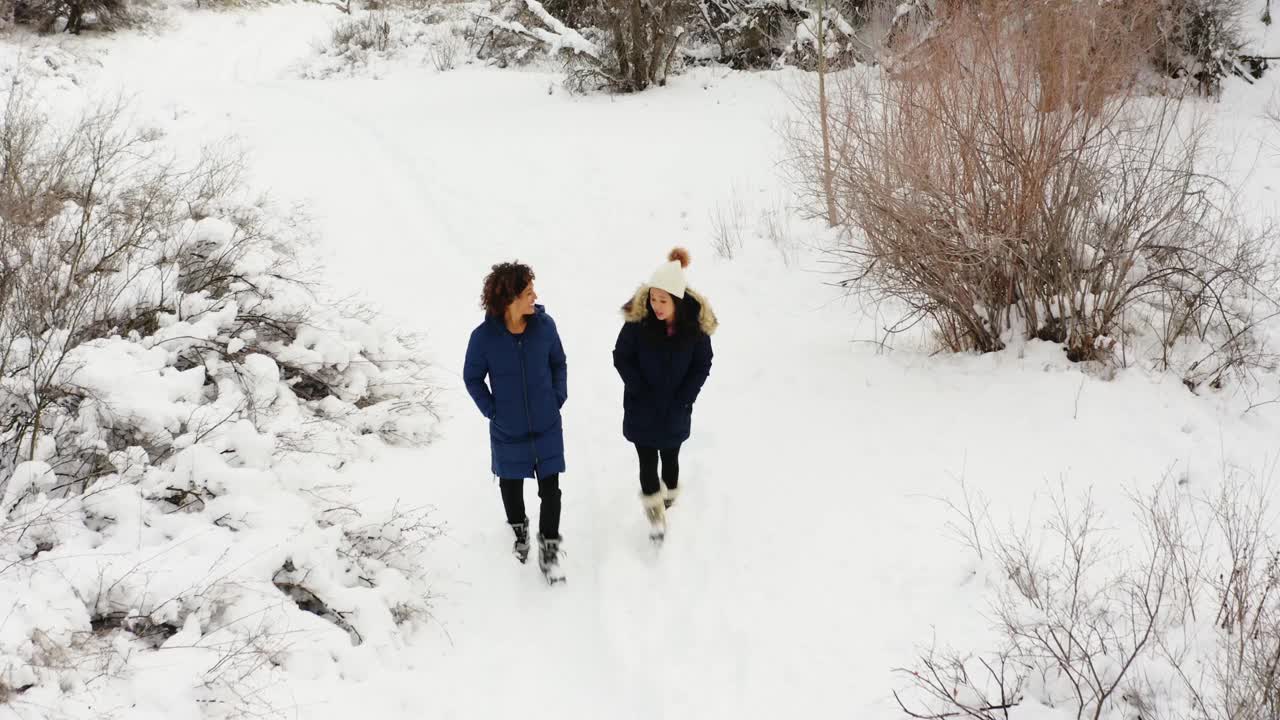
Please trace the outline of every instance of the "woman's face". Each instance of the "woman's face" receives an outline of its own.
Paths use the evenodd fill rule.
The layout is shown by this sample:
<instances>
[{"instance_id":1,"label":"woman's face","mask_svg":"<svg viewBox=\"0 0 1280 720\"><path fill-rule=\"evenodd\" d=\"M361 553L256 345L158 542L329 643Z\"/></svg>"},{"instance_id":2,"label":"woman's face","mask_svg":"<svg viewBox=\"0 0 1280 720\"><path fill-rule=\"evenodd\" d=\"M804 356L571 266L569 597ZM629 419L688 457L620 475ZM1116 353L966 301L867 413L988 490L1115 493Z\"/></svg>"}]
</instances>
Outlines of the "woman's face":
<instances>
[{"instance_id":1,"label":"woman's face","mask_svg":"<svg viewBox=\"0 0 1280 720\"><path fill-rule=\"evenodd\" d=\"M669 293L663 290L656 288L651 288L649 294L649 301L655 315L660 320L666 322L670 322L674 319L675 311L674 301Z\"/></svg>"},{"instance_id":2,"label":"woman's face","mask_svg":"<svg viewBox=\"0 0 1280 720\"><path fill-rule=\"evenodd\" d=\"M535 311L535 304L538 298L532 280L529 285L520 293L512 303L510 307L509 312L518 316L524 316L533 315Z\"/></svg>"}]
</instances>

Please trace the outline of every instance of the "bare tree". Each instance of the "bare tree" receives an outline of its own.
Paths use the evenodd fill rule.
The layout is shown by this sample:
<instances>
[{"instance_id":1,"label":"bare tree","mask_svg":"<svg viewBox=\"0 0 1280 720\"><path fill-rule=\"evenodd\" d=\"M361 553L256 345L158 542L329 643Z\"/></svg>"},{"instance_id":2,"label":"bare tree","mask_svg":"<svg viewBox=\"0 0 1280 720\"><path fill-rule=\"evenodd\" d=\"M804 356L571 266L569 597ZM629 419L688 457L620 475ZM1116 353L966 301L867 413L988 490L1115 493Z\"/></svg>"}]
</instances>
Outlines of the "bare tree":
<instances>
[{"instance_id":1,"label":"bare tree","mask_svg":"<svg viewBox=\"0 0 1280 720\"><path fill-rule=\"evenodd\" d=\"M814 200L824 197L826 147L833 146L838 214L855 230L830 250L844 286L877 302L891 299L905 308L899 328L927 319L947 349L990 351L1002 348L1009 333L1062 342L1076 360L1106 357L1126 332L1123 320L1132 310L1165 318L1162 340L1168 345L1191 334L1219 345L1251 323L1249 312L1230 299L1254 293L1267 263L1267 237L1232 222L1217 202L1229 193L1200 168L1202 126L1186 131L1184 109L1177 96L1134 100L1134 81L1153 22L1149 6L1141 3L1053 2L1031 6L1005 0L945 4L928 34L902 33L890 50L885 73L843 76L833 99L831 140L819 120L802 119L790 132L797 176ZM821 119L822 98L807 109Z\"/></svg>"}]
</instances>

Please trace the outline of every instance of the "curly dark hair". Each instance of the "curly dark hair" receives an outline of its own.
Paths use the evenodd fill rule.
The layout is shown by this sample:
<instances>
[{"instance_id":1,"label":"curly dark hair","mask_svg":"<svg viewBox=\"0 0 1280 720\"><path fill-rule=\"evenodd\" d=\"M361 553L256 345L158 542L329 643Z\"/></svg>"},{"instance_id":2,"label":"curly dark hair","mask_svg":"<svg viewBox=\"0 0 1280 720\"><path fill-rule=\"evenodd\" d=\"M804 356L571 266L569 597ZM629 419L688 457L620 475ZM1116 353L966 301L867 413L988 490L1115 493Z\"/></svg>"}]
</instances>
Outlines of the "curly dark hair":
<instances>
[{"instance_id":1,"label":"curly dark hair","mask_svg":"<svg viewBox=\"0 0 1280 720\"><path fill-rule=\"evenodd\" d=\"M531 268L518 262L494 264L484 281L481 303L489 316L502 316L510 305L529 285L533 281L535 276Z\"/></svg>"}]
</instances>

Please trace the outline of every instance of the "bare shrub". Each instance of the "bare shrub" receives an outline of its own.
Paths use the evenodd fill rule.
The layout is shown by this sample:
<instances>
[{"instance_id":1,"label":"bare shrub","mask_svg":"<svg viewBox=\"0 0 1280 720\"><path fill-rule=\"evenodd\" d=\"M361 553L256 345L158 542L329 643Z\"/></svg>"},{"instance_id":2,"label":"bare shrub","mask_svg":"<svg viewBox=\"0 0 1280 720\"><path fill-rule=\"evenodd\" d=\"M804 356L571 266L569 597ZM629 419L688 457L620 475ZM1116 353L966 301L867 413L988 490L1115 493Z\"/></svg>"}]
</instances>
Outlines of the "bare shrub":
<instances>
[{"instance_id":1,"label":"bare shrub","mask_svg":"<svg viewBox=\"0 0 1280 720\"><path fill-rule=\"evenodd\" d=\"M390 16L384 11L375 11L341 22L335 26L331 34L331 47L341 54L352 50L370 52L385 52L391 47L392 27Z\"/></svg>"},{"instance_id":2,"label":"bare shrub","mask_svg":"<svg viewBox=\"0 0 1280 720\"><path fill-rule=\"evenodd\" d=\"M1215 571L1199 578L1206 611L1201 618L1212 622L1218 644L1206 664L1208 673L1179 672L1179 676L1191 696L1196 716L1208 720L1261 720L1280 717L1280 538L1274 536L1269 496L1258 488L1229 482L1216 497L1204 502L1211 513L1213 536L1218 540L1206 565ZM1180 658L1176 649L1166 645L1166 656L1175 666Z\"/></svg>"},{"instance_id":3,"label":"bare shrub","mask_svg":"<svg viewBox=\"0 0 1280 720\"><path fill-rule=\"evenodd\" d=\"M952 717L962 717L977 720L1009 720L1009 711L1022 703L1029 668L1011 661L1008 656L1002 656L993 662L980 658L968 657L954 651L941 652L934 648L922 653L916 667L895 669L896 673L907 676L924 697L927 704L946 708L946 710L923 710L907 703L898 692L894 693L895 700L902 711L909 716L923 720L939 720Z\"/></svg>"},{"instance_id":4,"label":"bare shrub","mask_svg":"<svg viewBox=\"0 0 1280 720\"><path fill-rule=\"evenodd\" d=\"M1060 502L1049 525L1050 552L1043 554L1023 543L1001 544L1001 562L1014 581L999 602L999 617L1016 657L1038 660L1047 682L1061 683L1070 689L1072 705L1078 709L1078 716L1098 720L1121 693L1140 659L1154 648L1159 635L1179 618L1175 591L1173 549L1162 541L1150 543L1133 564L1123 561L1109 568L1110 543L1100 523L1103 515L1089 497L1074 511Z\"/></svg>"},{"instance_id":5,"label":"bare shrub","mask_svg":"<svg viewBox=\"0 0 1280 720\"><path fill-rule=\"evenodd\" d=\"M1134 557L1112 553L1113 542L1102 525L1103 515L1090 496L1070 504L1063 494L1055 495L1054 510L1043 537L995 533L983 538L990 526L987 518L973 515L977 504L967 496L962 504L951 504L962 518L966 545L988 548L1004 582L996 592L994 610L1002 643L992 660L961 661L957 654L941 662L931 653L923 654L916 668L905 670L924 709L912 709L899 697L901 707L915 717L941 718L951 713L986 720L1004 716L1008 709L1022 701L1031 680L1047 705L1066 704L1078 717L1098 720L1117 703L1142 658L1152 654L1161 634L1179 619L1172 547L1163 541L1151 543ZM985 675L971 675L969 664L985 666Z\"/></svg>"},{"instance_id":6,"label":"bare shrub","mask_svg":"<svg viewBox=\"0 0 1280 720\"><path fill-rule=\"evenodd\" d=\"M949 350L994 351L1013 334L1064 343L1072 360L1106 358L1124 333L1124 317L1132 312L1163 314L1166 346L1188 337L1218 345L1250 323L1249 310L1235 300L1253 291L1267 261L1263 239L1230 222L1216 202L1225 194L1222 184L1201 173L1202 126L1190 121L1178 97L1139 99L1133 95L1134 60L1153 22L1144 3L1052 2L1030 11L1006 0L951 4L932 35L900 37L886 73L843 73L833 99L831 140L836 157L835 192L839 215L859 232L831 251L846 273L842 284L877 301L892 298L906 307L903 327L926 319ZM806 104L810 116L791 128L795 168L814 205L823 197L821 155L814 104Z\"/></svg>"},{"instance_id":7,"label":"bare shrub","mask_svg":"<svg viewBox=\"0 0 1280 720\"><path fill-rule=\"evenodd\" d=\"M458 55L461 50L461 42L455 34L449 33L434 40L430 48L430 57L433 65L437 71L444 72L454 69L456 65Z\"/></svg>"},{"instance_id":8,"label":"bare shrub","mask_svg":"<svg viewBox=\"0 0 1280 720\"><path fill-rule=\"evenodd\" d=\"M798 244L792 230L788 208L780 205L761 211L759 220L762 234L778 252L786 266L793 266L798 260Z\"/></svg>"},{"instance_id":9,"label":"bare shrub","mask_svg":"<svg viewBox=\"0 0 1280 720\"><path fill-rule=\"evenodd\" d=\"M333 27L330 35L315 47L317 56L302 72L303 77L322 78L340 75L371 73L378 74L387 62L395 58L409 59L418 64L434 66L440 72L450 71L457 65L467 39L476 39L475 30L467 28L475 8L458 5L429 4L415 0L389 0L369 5L369 10L357 10L350 18L341 18Z\"/></svg>"},{"instance_id":10,"label":"bare shrub","mask_svg":"<svg viewBox=\"0 0 1280 720\"><path fill-rule=\"evenodd\" d=\"M1142 17L1141 22L1130 22L1126 29L1140 42L1132 43L1126 63L1139 63L1169 78L1186 80L1201 96L1219 95L1222 80L1235 75L1249 82L1261 77L1267 68L1267 58L1245 54L1243 20L1249 13L1250 0L1122 0L1111 4L1117 9L1123 7L1132 18ZM887 23L873 11L867 25L887 27L884 31L870 33L862 45L873 45L878 37L897 42L905 37L926 35L948 22L954 9L971 1L952 2L948 0L915 0L907 3L886 3L893 10ZM1060 42L1052 41L1044 45L1046 65L1058 72L1071 73L1079 69L1072 55L1054 55L1064 48ZM1041 15L1071 22L1071 18L1052 10ZM1270 25L1270 0L1263 9L1262 21ZM1067 45L1084 48L1078 37L1067 40Z\"/></svg>"},{"instance_id":11,"label":"bare shrub","mask_svg":"<svg viewBox=\"0 0 1280 720\"><path fill-rule=\"evenodd\" d=\"M961 500L941 499L950 512L951 518L944 527L952 539L968 549L981 561L987 560L988 554L987 540L991 534L990 501L978 490L971 491L964 476L960 475L956 480Z\"/></svg>"},{"instance_id":12,"label":"bare shrub","mask_svg":"<svg viewBox=\"0 0 1280 720\"><path fill-rule=\"evenodd\" d=\"M924 650L913 667L900 669L910 690L894 694L903 710L917 718L967 717L988 720L1007 717L1009 708L1029 701L1070 711L1078 718L1101 719L1114 710L1177 720L1261 720L1275 717L1280 705L1280 588L1276 539L1270 530L1275 519L1260 486L1229 473L1218 496L1197 499L1166 483L1147 494L1130 496L1137 530L1134 543L1121 538L1089 494L1072 503L1061 489L1053 495L1053 510L1042 533L999 531L992 525L983 499L962 486L963 500L950 501L957 539L984 558L998 583L991 593L998 645L990 653Z\"/></svg>"},{"instance_id":13,"label":"bare shrub","mask_svg":"<svg viewBox=\"0 0 1280 720\"><path fill-rule=\"evenodd\" d=\"M744 247L742 221L744 213L739 196L735 191L728 205L717 204L716 208L711 214L711 218L713 238L713 247L717 255L724 259L732 259Z\"/></svg>"}]
</instances>

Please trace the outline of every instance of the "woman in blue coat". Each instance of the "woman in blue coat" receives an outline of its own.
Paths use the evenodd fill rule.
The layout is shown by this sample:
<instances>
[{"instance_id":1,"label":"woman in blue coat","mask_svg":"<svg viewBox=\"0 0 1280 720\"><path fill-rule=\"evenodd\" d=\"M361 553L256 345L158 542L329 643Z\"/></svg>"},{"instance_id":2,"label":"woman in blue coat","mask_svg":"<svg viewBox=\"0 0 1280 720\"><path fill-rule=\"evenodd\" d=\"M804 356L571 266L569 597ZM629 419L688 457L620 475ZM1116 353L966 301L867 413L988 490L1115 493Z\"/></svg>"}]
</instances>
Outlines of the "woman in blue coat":
<instances>
[{"instance_id":1,"label":"woman in blue coat","mask_svg":"<svg viewBox=\"0 0 1280 720\"><path fill-rule=\"evenodd\" d=\"M539 526L539 566L551 583L564 579L559 566L561 493L558 480L565 467L564 449L560 411L567 398L567 360L554 322L537 300L532 269L520 263L495 264L484 282L482 302L487 318L471 333L463 370L465 385L479 410L489 421L492 472L498 477L505 513L515 535L513 550L521 564L528 560L529 530L523 495L524 478L536 477L540 501Z\"/></svg>"},{"instance_id":2,"label":"woman in blue coat","mask_svg":"<svg viewBox=\"0 0 1280 720\"><path fill-rule=\"evenodd\" d=\"M665 510L673 505L679 492L679 450L690 436L693 407L711 370L713 355L711 337L719 324L706 299L688 288L683 271L689 264L688 252L678 247L669 254L669 261L658 268L647 285L642 286L623 307L624 322L613 352L615 366L624 383L623 436L636 446L643 506L651 527L651 538L657 541L664 537L666 525Z\"/></svg>"}]
</instances>

